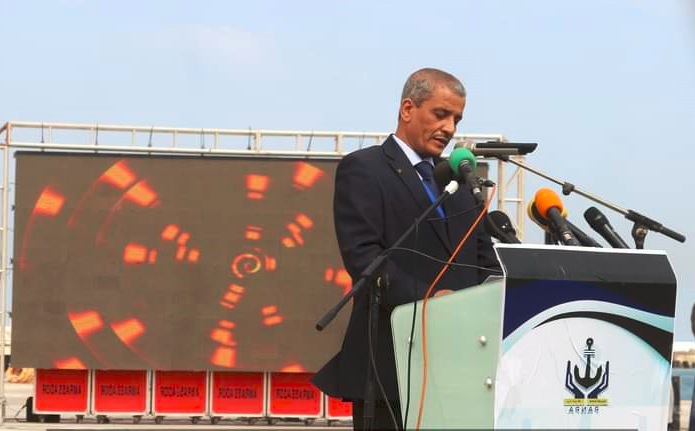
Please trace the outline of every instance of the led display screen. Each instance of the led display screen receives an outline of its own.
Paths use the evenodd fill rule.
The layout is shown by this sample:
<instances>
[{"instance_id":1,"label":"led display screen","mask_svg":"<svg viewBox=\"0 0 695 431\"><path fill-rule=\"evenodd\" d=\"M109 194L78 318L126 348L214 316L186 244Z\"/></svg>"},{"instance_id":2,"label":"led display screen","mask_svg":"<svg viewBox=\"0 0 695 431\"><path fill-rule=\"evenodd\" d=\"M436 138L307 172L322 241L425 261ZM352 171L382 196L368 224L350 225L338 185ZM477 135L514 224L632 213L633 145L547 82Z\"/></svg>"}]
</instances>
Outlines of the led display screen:
<instances>
[{"instance_id":1,"label":"led display screen","mask_svg":"<svg viewBox=\"0 0 695 431\"><path fill-rule=\"evenodd\" d=\"M137 369L187 370L210 369L287 371L315 371L339 349L350 306L322 334L314 330L315 323L352 285L339 257L332 219L333 182L337 160L110 155L24 152L16 154L15 233L13 264L13 311L12 362L14 366L44 368Z\"/></svg>"}]
</instances>

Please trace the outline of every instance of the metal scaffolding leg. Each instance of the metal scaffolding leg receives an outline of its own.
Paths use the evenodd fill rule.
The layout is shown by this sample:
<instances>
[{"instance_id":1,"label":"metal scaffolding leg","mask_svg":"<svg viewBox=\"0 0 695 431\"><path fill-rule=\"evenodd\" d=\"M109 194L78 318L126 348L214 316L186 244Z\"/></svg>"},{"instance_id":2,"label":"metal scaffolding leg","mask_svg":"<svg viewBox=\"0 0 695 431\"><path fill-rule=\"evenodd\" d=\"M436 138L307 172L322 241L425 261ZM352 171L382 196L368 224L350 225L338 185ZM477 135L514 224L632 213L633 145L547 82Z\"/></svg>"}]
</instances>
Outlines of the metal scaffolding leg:
<instances>
[{"instance_id":1,"label":"metal scaffolding leg","mask_svg":"<svg viewBox=\"0 0 695 431\"><path fill-rule=\"evenodd\" d=\"M7 271L8 246L7 241L8 221L9 217L8 210L9 158L9 144L11 137L11 127L6 126L5 134L5 142L2 148L3 156L3 161L2 184L0 184L2 188L2 222L1 226L2 244L0 264L0 323L2 327L0 333L0 344L2 351L0 357L0 369L2 373L0 380L0 427L4 424L6 409L5 382L4 373L5 368L6 332L6 323Z\"/></svg>"}]
</instances>

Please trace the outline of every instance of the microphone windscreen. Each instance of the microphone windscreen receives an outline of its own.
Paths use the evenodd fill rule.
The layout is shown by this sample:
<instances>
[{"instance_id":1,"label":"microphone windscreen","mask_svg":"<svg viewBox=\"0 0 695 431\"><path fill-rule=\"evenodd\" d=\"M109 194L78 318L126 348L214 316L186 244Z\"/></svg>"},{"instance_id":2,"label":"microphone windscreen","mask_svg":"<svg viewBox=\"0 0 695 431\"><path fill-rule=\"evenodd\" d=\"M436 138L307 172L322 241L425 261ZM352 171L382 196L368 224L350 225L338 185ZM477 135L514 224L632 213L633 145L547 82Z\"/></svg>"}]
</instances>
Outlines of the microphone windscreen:
<instances>
[{"instance_id":1,"label":"microphone windscreen","mask_svg":"<svg viewBox=\"0 0 695 431\"><path fill-rule=\"evenodd\" d=\"M444 188L447 185L454 179L454 175L452 170L447 160L442 160L438 162L434 168L434 177L437 184L440 188Z\"/></svg>"},{"instance_id":2,"label":"microphone windscreen","mask_svg":"<svg viewBox=\"0 0 695 431\"><path fill-rule=\"evenodd\" d=\"M547 218L541 216L537 207L536 208L535 199L533 197L527 206L527 214L530 219L542 229L547 231L548 227L548 223ZM561 215L563 218L567 218L568 213L567 209L563 207L562 210Z\"/></svg>"},{"instance_id":3,"label":"microphone windscreen","mask_svg":"<svg viewBox=\"0 0 695 431\"><path fill-rule=\"evenodd\" d=\"M492 222L497 226L504 232L516 236L516 231L508 215L502 211L496 210L488 213L489 216Z\"/></svg>"},{"instance_id":4,"label":"microphone windscreen","mask_svg":"<svg viewBox=\"0 0 695 431\"><path fill-rule=\"evenodd\" d=\"M534 197L535 205L537 209L539 214L544 218L548 218L548 210L553 207L558 209L562 214L563 210L563 204L559 196L552 190L548 188L540 188L536 193Z\"/></svg>"},{"instance_id":5,"label":"microphone windscreen","mask_svg":"<svg viewBox=\"0 0 695 431\"><path fill-rule=\"evenodd\" d=\"M456 148L451 152L450 156L449 161L451 168L454 173L458 173L460 164L463 160L467 161L472 171L474 171L477 166L477 161L475 157L471 151L466 148Z\"/></svg>"},{"instance_id":6,"label":"microphone windscreen","mask_svg":"<svg viewBox=\"0 0 695 431\"><path fill-rule=\"evenodd\" d=\"M527 207L527 214L530 219L542 229L547 231L548 227L546 218L541 217L535 205L535 201L533 198L529 203Z\"/></svg>"}]
</instances>

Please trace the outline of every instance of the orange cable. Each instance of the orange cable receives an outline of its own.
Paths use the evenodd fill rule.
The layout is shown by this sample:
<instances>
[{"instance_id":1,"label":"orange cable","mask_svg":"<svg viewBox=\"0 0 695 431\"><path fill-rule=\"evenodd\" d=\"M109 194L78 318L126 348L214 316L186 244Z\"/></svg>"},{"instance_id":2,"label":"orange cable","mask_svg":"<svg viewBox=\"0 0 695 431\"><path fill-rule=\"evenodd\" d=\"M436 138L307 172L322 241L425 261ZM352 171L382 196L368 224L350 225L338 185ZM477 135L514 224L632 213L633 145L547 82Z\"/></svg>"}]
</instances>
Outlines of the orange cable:
<instances>
[{"instance_id":1,"label":"orange cable","mask_svg":"<svg viewBox=\"0 0 695 431\"><path fill-rule=\"evenodd\" d=\"M482 218L487 212L490 206L496 190L496 186L492 186L492 191L485 206L467 232L461 240L447 262L442 268L429 287L423 299L422 310L422 329L421 333L422 339L422 381L420 398L419 403L418 416L416 424L416 431L419 431L424 408L424 402L427 384L427 347L426 324L426 312L428 299L433 289L442 277L453 261Z\"/></svg>"}]
</instances>

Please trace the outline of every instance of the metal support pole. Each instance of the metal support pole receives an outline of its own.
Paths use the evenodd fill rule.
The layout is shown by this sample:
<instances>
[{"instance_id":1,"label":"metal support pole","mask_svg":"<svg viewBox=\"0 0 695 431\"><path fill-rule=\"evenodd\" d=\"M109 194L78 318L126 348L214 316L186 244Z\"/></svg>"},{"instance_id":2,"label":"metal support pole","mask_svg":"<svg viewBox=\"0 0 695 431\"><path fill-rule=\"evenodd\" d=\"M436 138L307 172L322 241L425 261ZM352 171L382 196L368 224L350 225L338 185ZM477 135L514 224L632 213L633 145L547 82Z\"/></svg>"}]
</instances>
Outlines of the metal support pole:
<instances>
[{"instance_id":1,"label":"metal support pole","mask_svg":"<svg viewBox=\"0 0 695 431\"><path fill-rule=\"evenodd\" d=\"M525 208L523 199L524 193L524 170L517 168L517 196L518 200L517 207L517 233L520 240L523 241L524 235L524 230ZM523 155L518 157L523 160Z\"/></svg>"},{"instance_id":2,"label":"metal support pole","mask_svg":"<svg viewBox=\"0 0 695 431\"><path fill-rule=\"evenodd\" d=\"M497 196L497 209L500 211L505 211L506 182L504 174L505 169L504 168L504 164L501 160L498 163L498 168L497 183L498 187Z\"/></svg>"},{"instance_id":3,"label":"metal support pole","mask_svg":"<svg viewBox=\"0 0 695 431\"><path fill-rule=\"evenodd\" d=\"M256 131L254 134L253 144L253 148L251 148L255 151L259 151L260 150L261 142L261 133L260 131Z\"/></svg>"},{"instance_id":4,"label":"metal support pole","mask_svg":"<svg viewBox=\"0 0 695 431\"><path fill-rule=\"evenodd\" d=\"M0 320L1 324L0 343L2 350L0 357L0 370L3 374L0 378L0 427L4 424L6 409L5 384L4 371L5 373L6 315L7 271L7 234L9 214L8 213L8 195L9 173L9 152L12 128L9 124L6 131L6 138L3 150L2 215L2 248L0 251L2 255L0 263L0 311L2 314Z\"/></svg>"}]
</instances>

